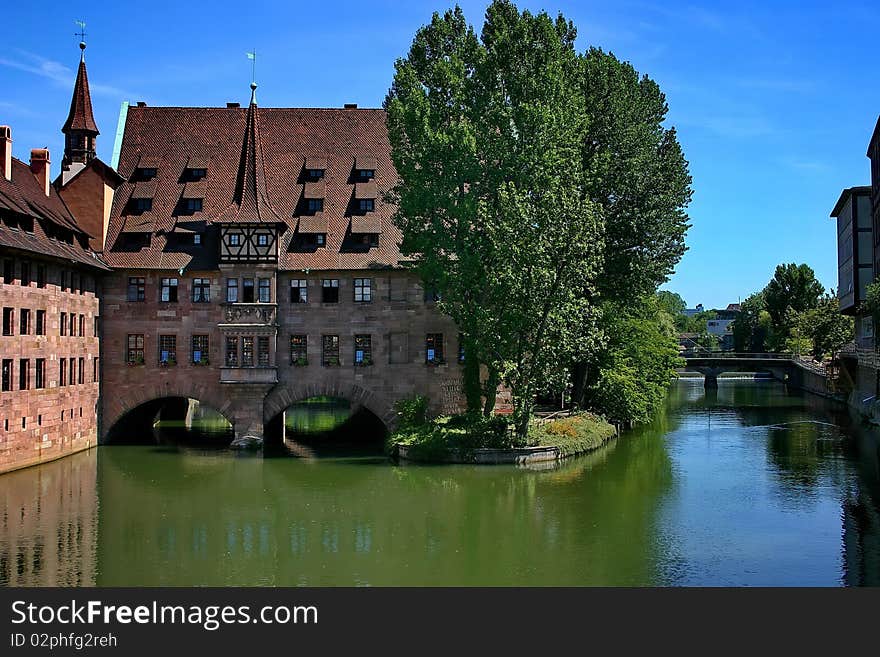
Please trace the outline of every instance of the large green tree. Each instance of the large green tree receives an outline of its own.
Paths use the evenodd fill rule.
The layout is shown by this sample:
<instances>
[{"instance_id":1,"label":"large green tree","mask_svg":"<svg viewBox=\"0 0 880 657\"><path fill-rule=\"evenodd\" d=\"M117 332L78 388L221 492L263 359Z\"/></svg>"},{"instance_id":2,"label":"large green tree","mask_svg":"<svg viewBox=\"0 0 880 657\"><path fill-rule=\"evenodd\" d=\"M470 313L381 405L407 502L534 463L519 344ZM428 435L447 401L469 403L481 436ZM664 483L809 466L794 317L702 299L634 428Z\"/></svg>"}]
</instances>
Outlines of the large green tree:
<instances>
[{"instance_id":1,"label":"large green tree","mask_svg":"<svg viewBox=\"0 0 880 657\"><path fill-rule=\"evenodd\" d=\"M601 269L602 227L597 209L587 194L581 152L586 117L579 82L574 26L560 17L555 22L545 13L520 12L512 3L499 0L490 4L479 40L468 26L460 9L433 16L431 24L418 31L407 58L397 61L394 82L385 102L393 159L401 180L393 192L399 205L395 219L404 236L402 250L411 255L423 279L439 289L442 309L458 323L466 339L468 407L474 411L479 399L474 380L476 363L486 364L489 374L484 394L490 398L492 385L501 377L511 388L517 432L525 434L536 390L564 377L566 365L594 350L596 313L590 301Z\"/></svg>"},{"instance_id":2,"label":"large green tree","mask_svg":"<svg viewBox=\"0 0 880 657\"><path fill-rule=\"evenodd\" d=\"M818 281L812 268L805 264L790 263L777 265L773 278L768 283L763 292L764 305L772 321L771 347L778 350L784 347L785 342L791 335L794 318L801 313L817 307L820 299L825 291L824 286Z\"/></svg>"},{"instance_id":3,"label":"large green tree","mask_svg":"<svg viewBox=\"0 0 880 657\"><path fill-rule=\"evenodd\" d=\"M820 360L827 355L833 356L846 344L854 340L854 323L852 317L841 314L839 300L836 294L830 292L821 297L816 307L800 314L796 321L800 333L810 340L813 355L816 360Z\"/></svg>"}]
</instances>

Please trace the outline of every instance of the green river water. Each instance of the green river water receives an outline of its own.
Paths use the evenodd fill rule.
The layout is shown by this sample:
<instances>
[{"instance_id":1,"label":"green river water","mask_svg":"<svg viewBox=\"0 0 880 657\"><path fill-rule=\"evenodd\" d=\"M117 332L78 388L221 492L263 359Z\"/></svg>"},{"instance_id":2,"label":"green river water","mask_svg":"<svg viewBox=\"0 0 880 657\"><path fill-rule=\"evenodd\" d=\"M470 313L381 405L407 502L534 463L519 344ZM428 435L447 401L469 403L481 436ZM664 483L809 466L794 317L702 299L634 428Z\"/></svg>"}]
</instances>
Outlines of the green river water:
<instances>
[{"instance_id":1,"label":"green river water","mask_svg":"<svg viewBox=\"0 0 880 657\"><path fill-rule=\"evenodd\" d=\"M709 393L697 382L674 385L665 411L652 425L629 433L596 452L541 471L511 467L395 465L377 453L324 453L318 458L263 458L215 449L161 445L106 447L0 477L0 585L357 585L880 585L880 480L877 437L860 427L841 408L772 383L725 382Z\"/></svg>"}]
</instances>

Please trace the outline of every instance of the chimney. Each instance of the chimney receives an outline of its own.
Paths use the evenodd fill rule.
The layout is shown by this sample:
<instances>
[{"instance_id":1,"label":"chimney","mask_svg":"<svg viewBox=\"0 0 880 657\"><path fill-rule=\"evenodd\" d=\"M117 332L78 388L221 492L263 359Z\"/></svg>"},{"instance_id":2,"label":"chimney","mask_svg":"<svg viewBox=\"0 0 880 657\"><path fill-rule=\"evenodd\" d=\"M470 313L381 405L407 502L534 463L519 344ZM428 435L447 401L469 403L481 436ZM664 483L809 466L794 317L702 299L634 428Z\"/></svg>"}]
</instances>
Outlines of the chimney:
<instances>
[{"instance_id":1,"label":"chimney","mask_svg":"<svg viewBox=\"0 0 880 657\"><path fill-rule=\"evenodd\" d=\"M11 180L12 174L11 164L12 152L12 147L11 128L5 125L0 127L0 171L7 180Z\"/></svg>"},{"instance_id":2,"label":"chimney","mask_svg":"<svg viewBox=\"0 0 880 657\"><path fill-rule=\"evenodd\" d=\"M44 148L42 149L32 149L30 159L30 168L47 197L50 195L50 163L49 150Z\"/></svg>"},{"instance_id":3,"label":"chimney","mask_svg":"<svg viewBox=\"0 0 880 657\"><path fill-rule=\"evenodd\" d=\"M345 109L357 109L358 107L357 103L345 103L343 107Z\"/></svg>"}]
</instances>

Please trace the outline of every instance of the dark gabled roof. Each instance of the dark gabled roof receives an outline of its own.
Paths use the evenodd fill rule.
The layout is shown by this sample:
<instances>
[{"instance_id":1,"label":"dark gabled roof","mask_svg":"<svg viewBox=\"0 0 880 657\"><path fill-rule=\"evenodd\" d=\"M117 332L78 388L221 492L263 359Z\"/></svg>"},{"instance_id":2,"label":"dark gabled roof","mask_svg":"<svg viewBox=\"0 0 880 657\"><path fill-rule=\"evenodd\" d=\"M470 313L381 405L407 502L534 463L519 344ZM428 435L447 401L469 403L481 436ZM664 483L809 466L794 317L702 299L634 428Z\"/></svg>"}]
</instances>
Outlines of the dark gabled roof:
<instances>
[{"instance_id":1,"label":"dark gabled roof","mask_svg":"<svg viewBox=\"0 0 880 657\"><path fill-rule=\"evenodd\" d=\"M101 269L108 268L89 251L79 244L80 239L85 240L86 234L79 226L53 186L49 186L48 197L28 165L13 157L11 181L0 175L0 211L31 218L34 224L33 231L13 230L0 225L0 245L7 247L77 262ZM42 221L74 233L74 244L69 244L49 237L44 229Z\"/></svg>"},{"instance_id":2,"label":"dark gabled roof","mask_svg":"<svg viewBox=\"0 0 880 657\"><path fill-rule=\"evenodd\" d=\"M880 143L880 117L879 115L876 124L874 130L871 137L866 155L871 158L871 150L875 143Z\"/></svg>"},{"instance_id":3,"label":"dark gabled roof","mask_svg":"<svg viewBox=\"0 0 880 657\"><path fill-rule=\"evenodd\" d=\"M400 233L390 220L396 208L382 199L398 179L391 160L384 110L374 109L261 108L254 105L247 107L129 107L117 170L127 180L115 194L104 257L113 268L217 268L219 253L209 250L218 243L210 237L217 222L251 220L256 216L269 223L282 222L278 266L282 269L334 269L349 270L396 266L403 260L399 251ZM137 251L114 245L126 224L127 203L136 184L135 169L149 160L157 170L151 212L156 224L148 246ZM370 230L379 232L378 248L349 248L356 181L351 177L356 163L371 163L375 168L375 211L369 214ZM324 201L320 221L307 219L300 224L300 213L305 211L303 168L317 159L324 165ZM186 183L184 171L194 158L209 162L206 177L199 183L204 193L202 211L190 216L178 217ZM174 237L178 222L210 222L200 251L182 247ZM290 247L297 228L313 231L326 225L326 245L311 251Z\"/></svg>"},{"instance_id":4,"label":"dark gabled roof","mask_svg":"<svg viewBox=\"0 0 880 657\"><path fill-rule=\"evenodd\" d=\"M847 188L843 190L839 198L831 212L830 217L834 218L838 217L843 208L844 205L851 195L861 195L870 196L871 192L871 186L854 186L856 187Z\"/></svg>"},{"instance_id":5,"label":"dark gabled roof","mask_svg":"<svg viewBox=\"0 0 880 657\"><path fill-rule=\"evenodd\" d=\"M58 188L63 188L69 185L87 170L93 170L110 186L115 190L125 181L112 167L96 157L89 160L87 164L81 168L65 183L63 183L63 173L57 177L53 183Z\"/></svg>"},{"instance_id":6,"label":"dark gabled roof","mask_svg":"<svg viewBox=\"0 0 880 657\"><path fill-rule=\"evenodd\" d=\"M94 119L89 89L88 79L84 59L80 60L68 117L63 126L62 132L66 133L78 130L86 131L96 134L100 134Z\"/></svg>"}]
</instances>

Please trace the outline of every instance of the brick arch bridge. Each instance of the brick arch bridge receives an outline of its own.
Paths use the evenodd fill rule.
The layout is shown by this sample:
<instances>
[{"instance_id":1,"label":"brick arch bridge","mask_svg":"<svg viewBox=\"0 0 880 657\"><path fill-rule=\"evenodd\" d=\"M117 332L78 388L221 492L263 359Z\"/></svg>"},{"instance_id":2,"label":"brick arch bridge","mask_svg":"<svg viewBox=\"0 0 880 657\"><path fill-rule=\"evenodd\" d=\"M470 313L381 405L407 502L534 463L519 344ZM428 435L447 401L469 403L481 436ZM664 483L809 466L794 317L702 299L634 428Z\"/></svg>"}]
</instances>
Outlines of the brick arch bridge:
<instances>
[{"instance_id":1,"label":"brick arch bridge","mask_svg":"<svg viewBox=\"0 0 880 657\"><path fill-rule=\"evenodd\" d=\"M372 391L353 382L325 380L311 385L278 383L265 398L263 406L263 420L266 425L294 403L316 396L326 396L344 399L352 403L352 413L362 408L367 409L381 421L390 432L396 427L397 417L393 402L379 392Z\"/></svg>"}]
</instances>

